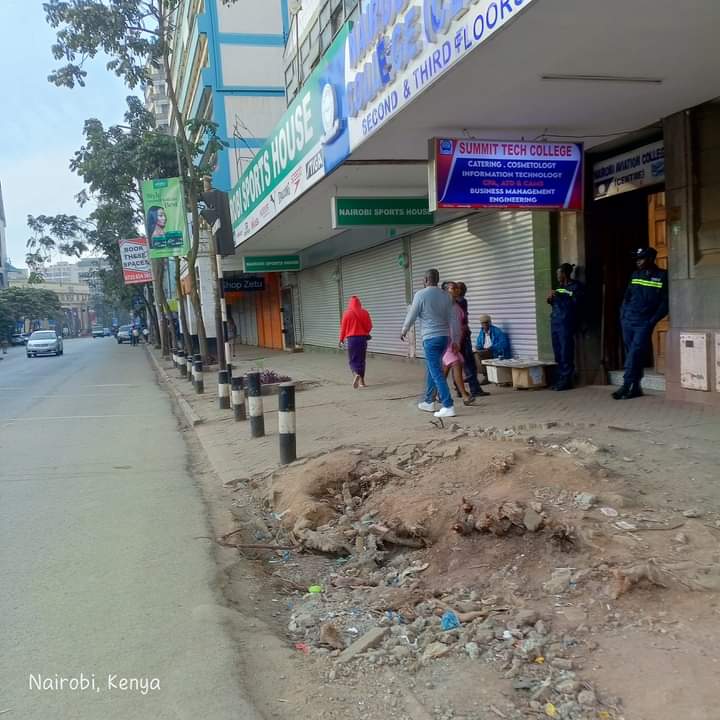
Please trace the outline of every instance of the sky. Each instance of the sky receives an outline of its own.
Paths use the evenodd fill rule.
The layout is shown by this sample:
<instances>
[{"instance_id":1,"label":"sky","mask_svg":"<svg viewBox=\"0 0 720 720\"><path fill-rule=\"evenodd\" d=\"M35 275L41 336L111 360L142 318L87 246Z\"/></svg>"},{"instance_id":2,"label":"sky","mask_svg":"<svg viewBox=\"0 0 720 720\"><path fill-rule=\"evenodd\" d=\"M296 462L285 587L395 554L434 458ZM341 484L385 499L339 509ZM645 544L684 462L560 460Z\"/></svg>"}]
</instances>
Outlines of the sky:
<instances>
[{"instance_id":1,"label":"sky","mask_svg":"<svg viewBox=\"0 0 720 720\"><path fill-rule=\"evenodd\" d=\"M106 70L103 61L95 58L86 68L89 72L85 88L59 88L47 81L47 76L57 65L50 51L56 34L46 23L41 0L0 0L0 167L0 174L7 226L7 253L14 265L25 267L26 242L30 234L26 224L27 215L87 214L88 210L79 208L73 197L83 188L82 180L69 170L69 161L82 144L84 120L97 117L106 125L121 122L129 91L118 77Z\"/></svg>"}]
</instances>

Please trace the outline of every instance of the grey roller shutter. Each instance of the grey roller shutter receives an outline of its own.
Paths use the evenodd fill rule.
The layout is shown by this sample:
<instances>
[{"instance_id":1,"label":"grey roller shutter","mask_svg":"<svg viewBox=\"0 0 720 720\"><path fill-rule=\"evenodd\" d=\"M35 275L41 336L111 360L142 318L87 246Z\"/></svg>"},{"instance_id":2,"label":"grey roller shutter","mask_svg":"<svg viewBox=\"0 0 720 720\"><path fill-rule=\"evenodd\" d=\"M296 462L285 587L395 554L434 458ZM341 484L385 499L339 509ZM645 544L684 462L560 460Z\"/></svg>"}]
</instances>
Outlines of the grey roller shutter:
<instances>
[{"instance_id":1,"label":"grey roller shutter","mask_svg":"<svg viewBox=\"0 0 720 720\"><path fill-rule=\"evenodd\" d=\"M343 307L346 307L350 297L356 295L370 314L373 322L372 338L367 349L373 352L407 356L407 345L399 339L406 312L405 285L405 270L400 266L399 257L403 251L402 241L393 241L371 249L342 258L341 264Z\"/></svg>"},{"instance_id":2,"label":"grey roller shutter","mask_svg":"<svg viewBox=\"0 0 720 720\"><path fill-rule=\"evenodd\" d=\"M340 320L339 307L339 285L337 277L338 267L337 261L333 261L313 268L301 271L299 277L300 300L302 321L302 336L304 344L325 347L334 347L338 346Z\"/></svg>"},{"instance_id":3,"label":"grey roller shutter","mask_svg":"<svg viewBox=\"0 0 720 720\"><path fill-rule=\"evenodd\" d=\"M446 280L463 281L468 287L467 297L474 344L479 328L479 315L490 314L494 323L509 334L513 356L537 360L538 354L532 232L532 215L528 212L494 211L471 215L414 235L411 240L411 267L414 292L422 288L425 271L430 268L438 268L442 282ZM422 355L421 328L417 328L418 355Z\"/></svg>"}]
</instances>

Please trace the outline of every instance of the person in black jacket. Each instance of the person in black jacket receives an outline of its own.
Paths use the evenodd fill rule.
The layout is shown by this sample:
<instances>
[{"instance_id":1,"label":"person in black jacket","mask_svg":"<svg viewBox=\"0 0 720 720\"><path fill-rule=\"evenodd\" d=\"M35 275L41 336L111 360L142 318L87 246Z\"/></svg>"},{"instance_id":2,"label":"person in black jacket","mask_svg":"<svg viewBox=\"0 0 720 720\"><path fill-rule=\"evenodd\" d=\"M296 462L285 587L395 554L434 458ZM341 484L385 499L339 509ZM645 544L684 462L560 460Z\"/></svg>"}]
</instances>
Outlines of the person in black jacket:
<instances>
[{"instance_id":1,"label":"person in black jacket","mask_svg":"<svg viewBox=\"0 0 720 720\"><path fill-rule=\"evenodd\" d=\"M621 308L621 321L626 355L624 381L622 386L612 394L614 399L632 399L642 395L641 382L643 375L645 354L656 324L668 314L669 304L667 272L656 265L657 250L647 247L638 249L635 254L637 269L632 275Z\"/></svg>"},{"instance_id":2,"label":"person in black jacket","mask_svg":"<svg viewBox=\"0 0 720 720\"><path fill-rule=\"evenodd\" d=\"M552 306L551 319L552 342L557 370L553 389L560 391L572 389L575 372L575 336L578 324L579 312L583 289L581 284L572 278L574 266L568 263L563 263L557 270L558 287L548 294L547 302Z\"/></svg>"}]
</instances>

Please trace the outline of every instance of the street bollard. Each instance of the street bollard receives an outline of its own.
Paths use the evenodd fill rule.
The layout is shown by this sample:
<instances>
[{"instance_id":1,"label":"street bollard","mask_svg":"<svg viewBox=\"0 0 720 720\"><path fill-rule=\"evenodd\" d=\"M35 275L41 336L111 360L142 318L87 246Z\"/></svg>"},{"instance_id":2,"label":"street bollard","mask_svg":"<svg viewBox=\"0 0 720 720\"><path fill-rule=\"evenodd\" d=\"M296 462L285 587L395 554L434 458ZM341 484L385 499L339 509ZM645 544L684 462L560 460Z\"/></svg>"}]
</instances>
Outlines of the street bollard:
<instances>
[{"instance_id":1,"label":"street bollard","mask_svg":"<svg viewBox=\"0 0 720 720\"><path fill-rule=\"evenodd\" d=\"M248 406L250 422L251 437L256 438L263 437L265 433L263 409L263 402L261 390L260 372L247 373L246 385L248 396Z\"/></svg>"},{"instance_id":2,"label":"street bollard","mask_svg":"<svg viewBox=\"0 0 720 720\"><path fill-rule=\"evenodd\" d=\"M180 377L186 377L187 371L187 367L185 355L185 352L181 350L177 352L178 358L178 366L180 373Z\"/></svg>"},{"instance_id":3,"label":"street bollard","mask_svg":"<svg viewBox=\"0 0 720 720\"><path fill-rule=\"evenodd\" d=\"M177 366L177 357L176 352L174 347L171 347L171 360L174 368L178 367Z\"/></svg>"},{"instance_id":4,"label":"street bollard","mask_svg":"<svg viewBox=\"0 0 720 720\"><path fill-rule=\"evenodd\" d=\"M246 420L246 410L244 394L244 381L243 377L234 377L231 382L232 386L231 397L235 421L242 421Z\"/></svg>"},{"instance_id":5,"label":"street bollard","mask_svg":"<svg viewBox=\"0 0 720 720\"><path fill-rule=\"evenodd\" d=\"M193 367L194 369L194 383L196 394L204 394L204 388L203 365L201 360L196 360Z\"/></svg>"},{"instance_id":6,"label":"street bollard","mask_svg":"<svg viewBox=\"0 0 720 720\"><path fill-rule=\"evenodd\" d=\"M278 406L279 443L280 463L284 465L293 462L297 459L296 438L295 388L294 383L283 383L279 385Z\"/></svg>"},{"instance_id":7,"label":"street bollard","mask_svg":"<svg viewBox=\"0 0 720 720\"><path fill-rule=\"evenodd\" d=\"M194 360L192 355L188 354L185 359L186 361L186 375L189 382L194 382L193 375L193 364Z\"/></svg>"},{"instance_id":8,"label":"street bollard","mask_svg":"<svg viewBox=\"0 0 720 720\"><path fill-rule=\"evenodd\" d=\"M228 373L225 369L218 372L218 405L220 409L230 409L230 386L228 380Z\"/></svg>"}]
</instances>

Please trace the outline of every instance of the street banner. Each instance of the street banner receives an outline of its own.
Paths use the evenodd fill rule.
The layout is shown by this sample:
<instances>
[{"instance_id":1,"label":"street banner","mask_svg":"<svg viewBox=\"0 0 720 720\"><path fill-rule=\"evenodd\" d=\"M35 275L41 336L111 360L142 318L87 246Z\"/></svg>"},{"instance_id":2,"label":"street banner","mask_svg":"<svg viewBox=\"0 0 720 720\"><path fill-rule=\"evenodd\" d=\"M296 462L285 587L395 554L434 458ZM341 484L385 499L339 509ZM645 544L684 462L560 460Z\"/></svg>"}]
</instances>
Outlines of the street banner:
<instances>
[{"instance_id":1,"label":"street banner","mask_svg":"<svg viewBox=\"0 0 720 720\"><path fill-rule=\"evenodd\" d=\"M154 259L187 255L189 251L189 239L183 187L180 178L167 178L144 181L142 190L147 236L149 243L149 258Z\"/></svg>"},{"instance_id":2,"label":"street banner","mask_svg":"<svg viewBox=\"0 0 720 720\"><path fill-rule=\"evenodd\" d=\"M608 158L593 165L593 196L595 200L603 199L665 181L664 143L663 140L640 147L630 152Z\"/></svg>"},{"instance_id":3,"label":"street banner","mask_svg":"<svg viewBox=\"0 0 720 720\"><path fill-rule=\"evenodd\" d=\"M332 228L347 227L378 226L410 226L433 225L435 216L428 210L428 197L333 197L332 202Z\"/></svg>"},{"instance_id":4,"label":"street banner","mask_svg":"<svg viewBox=\"0 0 720 720\"><path fill-rule=\"evenodd\" d=\"M146 237L139 237L131 239L123 239L119 240L119 245L124 281L126 285L152 282L152 275L148 251L148 243Z\"/></svg>"},{"instance_id":5,"label":"street banner","mask_svg":"<svg viewBox=\"0 0 720 720\"><path fill-rule=\"evenodd\" d=\"M543 210L557 209L583 210L583 145L574 143L550 143L496 140L433 138L430 142L429 173L429 187L430 209L451 208L476 208Z\"/></svg>"},{"instance_id":6,"label":"street banner","mask_svg":"<svg viewBox=\"0 0 720 720\"><path fill-rule=\"evenodd\" d=\"M245 170L230 194L230 204L235 246L239 245L267 224L280 212L339 165L349 154L345 92L345 46L349 28L347 23L322 58L282 117L265 143Z\"/></svg>"}]
</instances>

